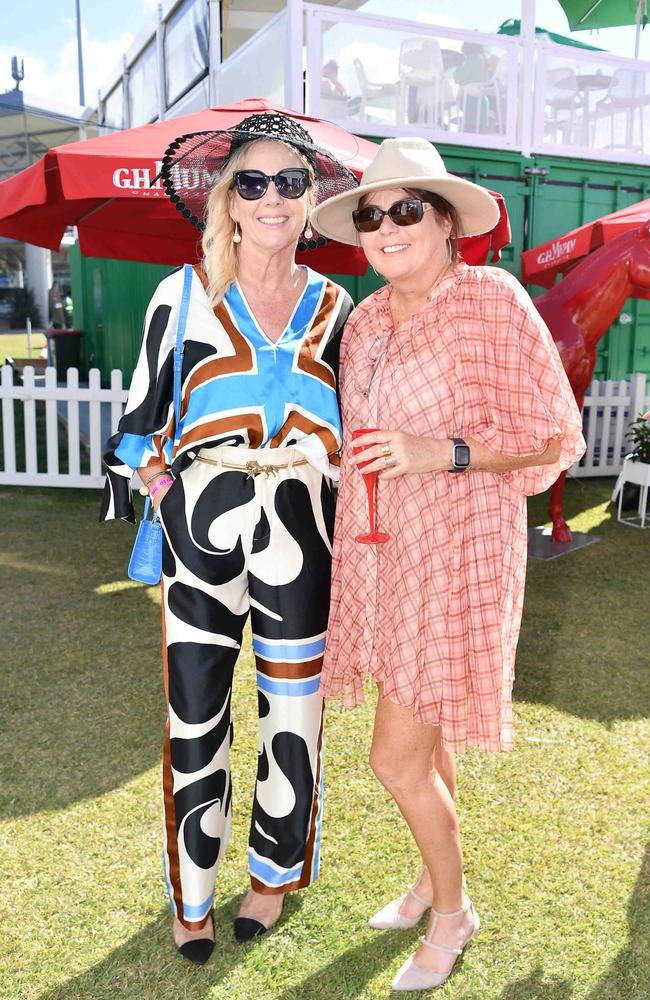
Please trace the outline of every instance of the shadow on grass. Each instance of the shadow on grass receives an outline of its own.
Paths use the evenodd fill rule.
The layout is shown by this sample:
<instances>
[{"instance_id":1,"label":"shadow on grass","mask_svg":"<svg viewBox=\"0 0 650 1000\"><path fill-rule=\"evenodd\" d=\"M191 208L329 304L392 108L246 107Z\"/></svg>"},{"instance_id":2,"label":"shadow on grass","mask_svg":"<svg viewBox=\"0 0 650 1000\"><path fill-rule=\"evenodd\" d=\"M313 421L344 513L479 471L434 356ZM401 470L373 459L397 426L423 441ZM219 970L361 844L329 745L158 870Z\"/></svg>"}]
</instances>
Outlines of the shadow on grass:
<instances>
[{"instance_id":1,"label":"shadow on grass","mask_svg":"<svg viewBox=\"0 0 650 1000\"><path fill-rule=\"evenodd\" d=\"M650 938L650 844L646 851L639 875L628 904L629 942L614 959L610 966L586 996L585 1000L638 1000L649 995L647 991L650 980L650 952L647 943ZM570 982L547 977L541 965L525 978L506 985L500 1000L568 1000L573 995Z\"/></svg>"},{"instance_id":2,"label":"shadow on grass","mask_svg":"<svg viewBox=\"0 0 650 1000\"><path fill-rule=\"evenodd\" d=\"M298 984L292 985L279 992L273 1000L352 1000L363 992L370 980L384 971L398 953L404 950L405 938L403 934L387 932L354 948L349 949L326 965L321 966ZM413 951L416 946L417 938L414 934Z\"/></svg>"},{"instance_id":3,"label":"shadow on grass","mask_svg":"<svg viewBox=\"0 0 650 1000\"><path fill-rule=\"evenodd\" d=\"M248 945L238 944L234 939L232 924L243 898L243 893L229 898L213 911L216 935L213 954L205 966L197 967L177 954L172 943L169 911L164 907L157 918L95 965L39 995L39 1000L114 1000L118 997L128 1000L176 1000L180 996L197 998L220 995L219 987L223 988L223 981L239 963L245 959L251 949L264 949L269 943L272 949L272 937L259 939ZM285 904L285 916L289 919L303 904L297 894L290 894ZM323 1000L333 997L321 983L317 994ZM303 994L313 1000L315 993Z\"/></svg>"},{"instance_id":4,"label":"shadow on grass","mask_svg":"<svg viewBox=\"0 0 650 1000\"><path fill-rule=\"evenodd\" d=\"M627 946L621 950L602 977L588 995L587 1000L630 1000L649 996L650 972L650 949L647 944L650 939L650 845L649 843L628 907L629 938Z\"/></svg>"},{"instance_id":5,"label":"shadow on grass","mask_svg":"<svg viewBox=\"0 0 650 1000\"><path fill-rule=\"evenodd\" d=\"M573 993L573 988L567 980L548 978L541 967L537 967L525 978L507 985L501 995L501 1000L570 1000Z\"/></svg>"},{"instance_id":6,"label":"shadow on grass","mask_svg":"<svg viewBox=\"0 0 650 1000\"><path fill-rule=\"evenodd\" d=\"M186 995L190 982L193 995L198 998L205 995L233 969L244 954L242 948L234 943L232 932L232 921L238 904L231 898L214 911L216 934L215 948L209 963L202 967L195 966L177 954L172 943L169 911L165 908L157 918L100 962L39 996L39 1000L107 1000L120 996L126 1000L164 1000Z\"/></svg>"},{"instance_id":7,"label":"shadow on grass","mask_svg":"<svg viewBox=\"0 0 650 1000\"><path fill-rule=\"evenodd\" d=\"M129 781L159 763L162 748L164 709L162 686L160 610L152 588L134 587L126 578L127 561L135 530L130 525L98 525L99 497L98 491L18 489L0 490L0 521L6 528L7 543L0 554L0 587L2 591L3 651L0 669L0 816L20 816L44 810L59 810L82 799L96 797Z\"/></svg>"},{"instance_id":8,"label":"shadow on grass","mask_svg":"<svg viewBox=\"0 0 650 1000\"><path fill-rule=\"evenodd\" d=\"M564 510L568 519L584 514L580 530L599 535L601 542L548 562L529 562L523 623L518 650L514 693L516 700L551 705L578 718L593 719L607 725L620 720L650 717L650 673L647 669L647 650L650 645L650 619L647 614L647 577L650 558L650 535L616 523L612 506L603 508L611 497L611 479L567 482ZM547 521L548 493L529 499L529 525Z\"/></svg>"}]
</instances>

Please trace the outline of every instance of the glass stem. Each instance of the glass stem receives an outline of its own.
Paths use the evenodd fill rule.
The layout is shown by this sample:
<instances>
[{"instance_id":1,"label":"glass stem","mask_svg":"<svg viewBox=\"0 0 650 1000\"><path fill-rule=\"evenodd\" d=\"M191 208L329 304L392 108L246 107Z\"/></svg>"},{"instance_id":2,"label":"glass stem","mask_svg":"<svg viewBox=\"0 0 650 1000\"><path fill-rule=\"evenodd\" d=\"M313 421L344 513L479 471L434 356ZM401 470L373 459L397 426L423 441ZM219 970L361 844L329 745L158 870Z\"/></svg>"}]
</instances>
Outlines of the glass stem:
<instances>
[{"instance_id":1,"label":"glass stem","mask_svg":"<svg viewBox=\"0 0 650 1000\"><path fill-rule=\"evenodd\" d=\"M375 533L375 510L374 497L377 474L375 473L371 473L364 476L367 491L370 528L371 533Z\"/></svg>"}]
</instances>

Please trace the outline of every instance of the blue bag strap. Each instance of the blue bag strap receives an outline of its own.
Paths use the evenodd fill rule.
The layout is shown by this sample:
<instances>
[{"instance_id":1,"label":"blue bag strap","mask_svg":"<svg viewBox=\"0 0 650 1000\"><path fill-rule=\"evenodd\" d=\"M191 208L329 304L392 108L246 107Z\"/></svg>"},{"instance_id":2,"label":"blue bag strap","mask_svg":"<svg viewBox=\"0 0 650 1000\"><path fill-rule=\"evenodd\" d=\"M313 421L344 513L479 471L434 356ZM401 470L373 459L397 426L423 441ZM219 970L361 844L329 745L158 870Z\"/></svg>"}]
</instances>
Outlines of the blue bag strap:
<instances>
[{"instance_id":1,"label":"blue bag strap","mask_svg":"<svg viewBox=\"0 0 650 1000\"><path fill-rule=\"evenodd\" d=\"M175 427L174 436L176 441L178 434L178 428L180 421L181 388L184 341L184 337L190 298L193 269L190 264L185 264L182 296L178 321L176 343L174 351L173 367L174 381L174 407Z\"/></svg>"}]
</instances>

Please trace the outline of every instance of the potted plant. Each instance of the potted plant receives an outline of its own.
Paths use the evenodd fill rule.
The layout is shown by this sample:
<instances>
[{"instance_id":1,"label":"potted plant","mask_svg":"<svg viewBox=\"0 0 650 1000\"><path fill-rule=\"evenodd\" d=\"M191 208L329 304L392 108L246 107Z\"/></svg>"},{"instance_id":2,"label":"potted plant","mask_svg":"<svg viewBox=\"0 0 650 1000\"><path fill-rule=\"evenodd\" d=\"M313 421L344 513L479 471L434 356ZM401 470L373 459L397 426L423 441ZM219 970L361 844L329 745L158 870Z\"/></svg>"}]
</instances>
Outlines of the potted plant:
<instances>
[{"instance_id":1,"label":"potted plant","mask_svg":"<svg viewBox=\"0 0 650 1000\"><path fill-rule=\"evenodd\" d=\"M650 466L650 422L639 415L636 422L630 425L630 429L627 436L632 442L633 446L633 450L629 456L632 462L640 462Z\"/></svg>"},{"instance_id":2,"label":"potted plant","mask_svg":"<svg viewBox=\"0 0 650 1000\"><path fill-rule=\"evenodd\" d=\"M640 493L642 487L650 487L650 421L639 415L636 421L632 423L626 436L632 443L632 450L625 458L622 472L617 483L617 488L622 490L619 510L628 511L639 507Z\"/></svg>"}]
</instances>

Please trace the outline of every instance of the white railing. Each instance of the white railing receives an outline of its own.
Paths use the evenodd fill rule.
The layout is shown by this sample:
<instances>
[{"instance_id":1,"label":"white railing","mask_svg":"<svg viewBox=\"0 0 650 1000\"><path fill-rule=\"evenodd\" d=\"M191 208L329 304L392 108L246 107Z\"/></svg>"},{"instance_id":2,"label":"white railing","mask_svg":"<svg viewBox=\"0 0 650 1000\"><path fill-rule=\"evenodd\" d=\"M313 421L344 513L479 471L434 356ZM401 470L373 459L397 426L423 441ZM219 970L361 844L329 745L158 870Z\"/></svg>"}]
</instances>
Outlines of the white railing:
<instances>
[{"instance_id":1,"label":"white railing","mask_svg":"<svg viewBox=\"0 0 650 1000\"><path fill-rule=\"evenodd\" d=\"M213 71L216 101L220 105L237 102L252 97L261 97L280 105L285 105L286 78L292 57L289 47L287 12L283 10L270 20L265 26L249 39L221 64L214 66Z\"/></svg>"},{"instance_id":2,"label":"white railing","mask_svg":"<svg viewBox=\"0 0 650 1000\"><path fill-rule=\"evenodd\" d=\"M127 397L127 390L122 388L122 371L112 370L110 388L101 388L99 369L90 370L88 386L79 386L77 369L68 369L66 384L57 384L55 368L46 368L44 379L36 376L32 367L24 367L22 384L13 385L14 371L9 365L1 368L0 391L0 409L4 461L0 470L0 484L15 485L99 488L103 484L102 455L107 438L116 431ZM624 457L630 451L630 443L626 436L629 426L643 412L650 409L650 381L642 374L634 374L630 381L593 381L583 406L583 420L587 451L580 464L571 469L571 475L581 477L619 475ZM18 462L19 435L24 443L24 455Z\"/></svg>"},{"instance_id":3,"label":"white railing","mask_svg":"<svg viewBox=\"0 0 650 1000\"><path fill-rule=\"evenodd\" d=\"M571 475L579 477L610 476L618 475L622 468L624 456L631 451L631 442L626 436L630 424L634 422L640 414L650 409L650 385L644 374L634 374L629 381L593 381L583 403L583 425L587 450L581 462L570 470Z\"/></svg>"},{"instance_id":4,"label":"white railing","mask_svg":"<svg viewBox=\"0 0 650 1000\"><path fill-rule=\"evenodd\" d=\"M530 41L518 36L480 32L320 5L302 0L306 32L297 31L292 44L292 54L306 46L306 111L311 115L331 120L357 133L383 137L417 133L437 142L522 151L526 156L541 152L616 162L647 163L650 152L650 62L540 40Z\"/></svg>"},{"instance_id":5,"label":"white railing","mask_svg":"<svg viewBox=\"0 0 650 1000\"><path fill-rule=\"evenodd\" d=\"M535 102L532 147L534 152L551 152L557 155L576 155L604 160L647 163L650 155L650 63L619 57L607 52L592 52L566 46L548 43L536 45Z\"/></svg>"},{"instance_id":6,"label":"white railing","mask_svg":"<svg viewBox=\"0 0 650 1000\"><path fill-rule=\"evenodd\" d=\"M306 19L307 75L306 111L311 115L334 121L354 131L389 137L416 132L436 141L477 144L494 148L517 148L518 40L512 37L444 27L310 4L304 4Z\"/></svg>"},{"instance_id":7,"label":"white railing","mask_svg":"<svg viewBox=\"0 0 650 1000\"><path fill-rule=\"evenodd\" d=\"M98 488L103 485L102 455L106 439L116 429L128 393L122 388L122 371L112 371L110 388L102 389L100 370L91 369L87 386L80 386L77 368L67 370L67 384L57 384L55 367L46 368L44 378L36 377L33 366L24 367L22 384L13 385L14 369L7 365L1 368L0 393L2 429L3 465L0 471L0 485L18 485ZM20 424L25 456L18 462L17 447Z\"/></svg>"}]
</instances>

